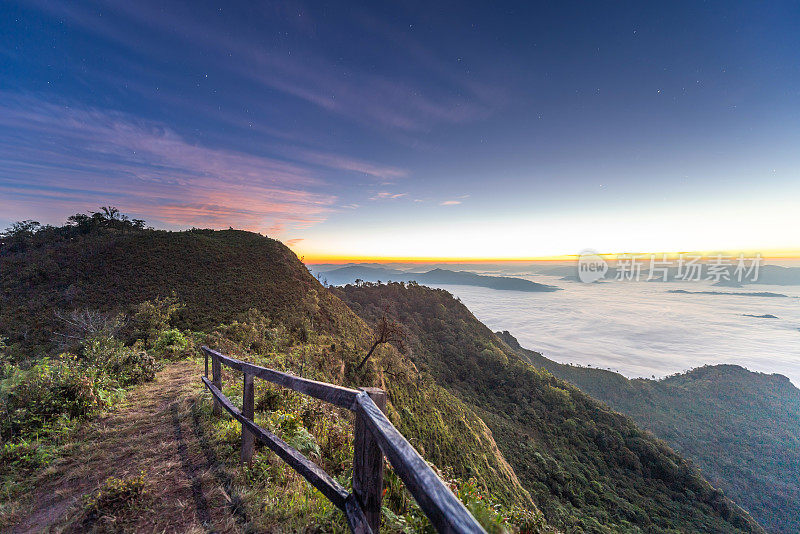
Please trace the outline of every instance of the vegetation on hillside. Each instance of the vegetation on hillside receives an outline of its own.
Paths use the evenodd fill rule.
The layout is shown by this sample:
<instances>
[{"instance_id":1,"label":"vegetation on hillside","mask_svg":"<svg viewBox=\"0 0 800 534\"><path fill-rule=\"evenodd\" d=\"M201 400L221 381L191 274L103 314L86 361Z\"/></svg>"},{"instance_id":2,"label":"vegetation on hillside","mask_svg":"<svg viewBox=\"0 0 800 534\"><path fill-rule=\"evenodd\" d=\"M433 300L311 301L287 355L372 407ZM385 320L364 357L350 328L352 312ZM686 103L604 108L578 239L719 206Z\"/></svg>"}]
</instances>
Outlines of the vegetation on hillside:
<instances>
[{"instance_id":1,"label":"vegetation on hillside","mask_svg":"<svg viewBox=\"0 0 800 534\"><path fill-rule=\"evenodd\" d=\"M375 366L358 369L364 351L341 345L342 338L311 331L307 340L299 341L284 325L272 322L256 310L251 310L240 320L218 327L206 338L205 342L248 361L317 380L348 385L381 384L391 393L388 414L391 420L434 465L443 469L443 477L490 532L514 531L539 532L546 526L541 515L527 498L515 504L511 469L502 464L488 429L465 406L442 389L411 374L412 369L397 351L375 349ZM352 416L347 412L264 381L256 381L256 422L279 435L290 444L311 458L347 487L352 465ZM327 530L346 530L343 517L333 506L267 449L261 447L244 473L250 505L261 502L260 512L252 511L254 528L262 530L282 529L293 531L316 525ZM383 515L385 529L391 532L422 532L431 529L424 516L387 463L388 472ZM217 447L232 468L238 462L241 424L227 418L212 419L208 404L203 409L203 417L212 428ZM223 366L223 392L239 407L242 399L242 382L239 373ZM295 498L287 505L283 496L288 486ZM501 493L497 494L488 489L487 482Z\"/></svg>"},{"instance_id":2,"label":"vegetation on hillside","mask_svg":"<svg viewBox=\"0 0 800 534\"><path fill-rule=\"evenodd\" d=\"M392 346L381 344L362 368L358 367L374 340L370 327L316 281L291 252L279 242L249 232L199 230L172 232L148 230L132 223L94 224L87 230L74 223L61 227L26 226L7 233L0 249L1 303L0 334L9 340L3 343L3 409L14 417L3 438L18 444L69 433L75 424L110 405L110 395L124 395L124 388L152 378L152 370L163 362L186 355L201 341L238 357L319 380L355 386L381 386L389 391L388 416L401 432L447 477L467 505L490 531L538 532L546 528L542 516L499 450L489 429L471 408L415 369L412 363ZM240 425L224 418L207 421L221 456L242 479L251 495L249 517L254 527L292 529L309 523L324 531L341 527L342 515L266 450L259 451L253 465L243 470L235 466ZM347 485L352 462L351 423L349 416L296 394L260 383L257 398L257 421L280 434ZM430 529L398 479L389 472L384 519L389 531L416 532ZM48 458L37 459L23 469L21 448L3 461L15 483L47 465ZM241 398L241 380L228 374L224 389L234 401ZM43 397L39 403L14 404L24 395ZM26 486L7 484L3 501ZM70 422L52 431L54 421ZM74 384L90 389L85 395ZM42 374L46 377L39 381L29 379ZM201 409L200 417L212 417Z\"/></svg>"},{"instance_id":3,"label":"vegetation on hillside","mask_svg":"<svg viewBox=\"0 0 800 534\"><path fill-rule=\"evenodd\" d=\"M330 291L321 286L285 245L251 232L198 230L171 232L150 230L110 209L85 216L75 216L64 227L44 227L28 222L14 226L0 241L0 316L3 428L5 473L17 478L48 463L43 442L56 443L82 420L104 409L136 384L149 380L157 367L191 352L201 341L241 358L324 381L354 386L380 386L389 391L388 417L427 459L437 466L490 531L547 529L536 501L551 524L567 531L755 531L759 528L683 459L624 418L546 372L537 370L502 342L446 292L402 284L352 286ZM323 530L341 527L341 518L284 465L262 450L251 468L239 469L235 447L241 427L225 419L215 419L202 407L197 414L212 431L213 444L255 501L269 504L251 509L250 521L265 528L293 528L311 521ZM258 422L280 434L347 484L351 453L349 416L291 393L260 384L257 399ZM426 529L425 522L398 480L389 472L384 519L389 530L408 532ZM368 324L378 325L385 313L404 324L406 352L388 343L379 344L364 366L359 366L377 338ZM224 382L231 399L240 399L242 381L230 373Z\"/></svg>"},{"instance_id":4,"label":"vegetation on hillside","mask_svg":"<svg viewBox=\"0 0 800 534\"><path fill-rule=\"evenodd\" d=\"M537 367L545 369L635 420L640 425L666 441L684 455L696 462L706 476L749 512L770 531L792 533L800 531L800 392L786 377L752 372L738 366L728 365L705 366L660 380L640 379L631 380L611 371L556 363L533 351L522 348L508 332L497 333L509 346Z\"/></svg>"},{"instance_id":5,"label":"vegetation on hillside","mask_svg":"<svg viewBox=\"0 0 800 534\"><path fill-rule=\"evenodd\" d=\"M26 480L48 466L58 453L59 447L68 441L80 422L110 407L123 398L127 389L153 379L157 370L167 362L187 355L188 341L180 331L169 329L166 322L160 330L148 331L152 336L151 342L131 324L127 333L134 340L128 344L121 338L127 320L121 315L108 315L88 310L75 310L68 314L60 314L61 330L51 333L60 352L50 354L21 356L0 337L0 437L2 441L0 452L0 502L5 502L27 489ZM138 317L144 322L160 324L162 316L168 321L175 309L170 298L139 307ZM0 525L6 512L0 506Z\"/></svg>"},{"instance_id":6,"label":"vegetation on hillside","mask_svg":"<svg viewBox=\"0 0 800 534\"><path fill-rule=\"evenodd\" d=\"M254 307L289 325L299 333L313 325L315 329L350 336L370 336L361 322L315 280L292 252L278 241L248 232L232 230L220 231L192 229L183 233L143 229L132 223L121 223L116 221L88 225L72 223L60 227L34 226L34 230L10 230L0 241L0 325L16 355L50 353L58 347L52 334L62 328L57 315L83 309L109 314L134 315L136 306L146 301L174 295L183 305L172 320L176 328L208 332L223 322L230 322ZM103 220L102 211L88 216L89 221Z\"/></svg>"},{"instance_id":7,"label":"vegetation on hillside","mask_svg":"<svg viewBox=\"0 0 800 534\"><path fill-rule=\"evenodd\" d=\"M447 292L404 283L377 284L367 283L333 290L364 319L374 321L388 307L409 333L408 345L415 365L474 409L490 427L501 450L550 523L567 531L608 532L644 530L654 532L691 531L715 532L760 531L749 516L708 483L693 466L647 432L640 430L631 420L615 412L546 371L535 368L510 349Z\"/></svg>"}]
</instances>

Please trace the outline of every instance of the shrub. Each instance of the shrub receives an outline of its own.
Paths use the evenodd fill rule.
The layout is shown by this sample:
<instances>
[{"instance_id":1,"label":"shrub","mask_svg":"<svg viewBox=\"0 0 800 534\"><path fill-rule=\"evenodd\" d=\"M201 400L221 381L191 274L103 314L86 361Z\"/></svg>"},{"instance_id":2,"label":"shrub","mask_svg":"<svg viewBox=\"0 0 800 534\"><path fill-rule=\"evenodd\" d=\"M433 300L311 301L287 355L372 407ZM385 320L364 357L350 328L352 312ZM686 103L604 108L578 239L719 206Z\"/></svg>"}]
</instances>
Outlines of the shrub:
<instances>
[{"instance_id":1,"label":"shrub","mask_svg":"<svg viewBox=\"0 0 800 534\"><path fill-rule=\"evenodd\" d=\"M133 347L121 347L117 350L111 352L106 363L106 369L109 374L120 386L125 387L153 380L155 378L156 366L156 360L145 351L138 344Z\"/></svg>"},{"instance_id":2,"label":"shrub","mask_svg":"<svg viewBox=\"0 0 800 534\"><path fill-rule=\"evenodd\" d=\"M241 438L241 423L234 419L218 419L215 423L214 427L217 440L230 444L235 445L239 443Z\"/></svg>"},{"instance_id":3,"label":"shrub","mask_svg":"<svg viewBox=\"0 0 800 534\"><path fill-rule=\"evenodd\" d=\"M12 365L10 355L8 349L7 338L0 336L0 380L6 377L10 373Z\"/></svg>"},{"instance_id":4,"label":"shrub","mask_svg":"<svg viewBox=\"0 0 800 534\"><path fill-rule=\"evenodd\" d=\"M49 450L36 442L21 440L17 442L5 442L0 449L0 466L6 467L11 466L20 469L28 469L35 468L48 464L50 457Z\"/></svg>"},{"instance_id":5,"label":"shrub","mask_svg":"<svg viewBox=\"0 0 800 534\"><path fill-rule=\"evenodd\" d=\"M127 321L123 315L115 315L101 312L87 308L73 310L69 312L58 310L55 313L56 318L60 321L61 325L60 331L57 335L61 352L75 352L79 353L85 350L87 343L92 340L102 338L115 338Z\"/></svg>"},{"instance_id":6,"label":"shrub","mask_svg":"<svg viewBox=\"0 0 800 534\"><path fill-rule=\"evenodd\" d=\"M128 336L131 343L138 339L145 341L147 348L151 347L165 330L169 329L172 318L179 310L183 309L183 305L179 303L177 298L174 294L168 297L161 297L143 302L138 305L131 321Z\"/></svg>"},{"instance_id":7,"label":"shrub","mask_svg":"<svg viewBox=\"0 0 800 534\"><path fill-rule=\"evenodd\" d=\"M473 477L463 482L456 480L451 482L451 487L459 498L470 512L489 534L498 534L505 533L510 531L510 526L504 515L502 507L499 503L493 500L490 495L485 495L478 486L477 482Z\"/></svg>"},{"instance_id":8,"label":"shrub","mask_svg":"<svg viewBox=\"0 0 800 534\"><path fill-rule=\"evenodd\" d=\"M156 363L153 357L146 353L138 343L131 347L127 347L120 341L114 338L104 337L97 337L89 340L85 343L84 356L88 364L92 365L106 372L110 378L117 382L119 386L126 387L155 379Z\"/></svg>"},{"instance_id":9,"label":"shrub","mask_svg":"<svg viewBox=\"0 0 800 534\"><path fill-rule=\"evenodd\" d=\"M240 347L258 353L274 349L275 329L270 326L270 319L258 309L252 308L230 323L218 326L214 334L215 338L211 343L218 344L223 339L232 341Z\"/></svg>"},{"instance_id":10,"label":"shrub","mask_svg":"<svg viewBox=\"0 0 800 534\"><path fill-rule=\"evenodd\" d=\"M175 359L181 356L188 347L188 342L185 336L177 329L169 329L161 332L155 341L153 347L154 351L163 358L171 359Z\"/></svg>"},{"instance_id":11,"label":"shrub","mask_svg":"<svg viewBox=\"0 0 800 534\"><path fill-rule=\"evenodd\" d=\"M532 510L528 508L514 507L509 514L509 519L520 534L531 534L543 532L549 532L545 518L541 511L537 510Z\"/></svg>"},{"instance_id":12,"label":"shrub","mask_svg":"<svg viewBox=\"0 0 800 534\"><path fill-rule=\"evenodd\" d=\"M309 454L320 455L320 449L314 437L302 424L297 414L278 411L270 415L270 421L273 427L277 428L281 436L288 444L304 454Z\"/></svg>"},{"instance_id":13,"label":"shrub","mask_svg":"<svg viewBox=\"0 0 800 534\"><path fill-rule=\"evenodd\" d=\"M109 477L95 494L86 500L85 509L86 519L90 521L106 517L113 517L129 508L146 493L144 473L136 477L124 478Z\"/></svg>"},{"instance_id":14,"label":"shrub","mask_svg":"<svg viewBox=\"0 0 800 534\"><path fill-rule=\"evenodd\" d=\"M108 385L102 376L98 374L96 369L77 360L74 355L64 354L55 360L45 359L29 369L24 371L14 367L11 374L0 386L2 401L0 408L0 434L5 439L36 433L55 420L62 414L70 418L81 417L109 404L110 395L102 388Z\"/></svg>"}]
</instances>

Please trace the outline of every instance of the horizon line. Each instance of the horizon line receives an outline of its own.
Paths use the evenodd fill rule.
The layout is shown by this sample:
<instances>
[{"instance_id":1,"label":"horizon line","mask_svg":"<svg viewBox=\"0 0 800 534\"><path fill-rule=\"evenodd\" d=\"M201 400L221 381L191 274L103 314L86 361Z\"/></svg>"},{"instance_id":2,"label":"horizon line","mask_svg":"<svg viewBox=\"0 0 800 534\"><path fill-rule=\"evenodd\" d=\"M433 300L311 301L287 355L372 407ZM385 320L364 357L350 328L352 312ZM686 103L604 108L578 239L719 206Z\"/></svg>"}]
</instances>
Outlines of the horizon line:
<instances>
[{"instance_id":1,"label":"horizon line","mask_svg":"<svg viewBox=\"0 0 800 534\"><path fill-rule=\"evenodd\" d=\"M522 257L426 257L404 256L318 255L299 255L303 263L311 264L380 263L378 264L399 263L515 263L538 262L557 262L576 261L580 257L580 253L574 254ZM719 251L641 252L596 253L606 259L616 259L621 256L637 256L637 259L647 259L654 255L658 259L662 258L675 259L681 255L694 256L699 256L703 259L714 259L721 255L735 260L742 254L747 261L759 256L763 260L800 260L800 250L765 250L760 251L750 250Z\"/></svg>"}]
</instances>

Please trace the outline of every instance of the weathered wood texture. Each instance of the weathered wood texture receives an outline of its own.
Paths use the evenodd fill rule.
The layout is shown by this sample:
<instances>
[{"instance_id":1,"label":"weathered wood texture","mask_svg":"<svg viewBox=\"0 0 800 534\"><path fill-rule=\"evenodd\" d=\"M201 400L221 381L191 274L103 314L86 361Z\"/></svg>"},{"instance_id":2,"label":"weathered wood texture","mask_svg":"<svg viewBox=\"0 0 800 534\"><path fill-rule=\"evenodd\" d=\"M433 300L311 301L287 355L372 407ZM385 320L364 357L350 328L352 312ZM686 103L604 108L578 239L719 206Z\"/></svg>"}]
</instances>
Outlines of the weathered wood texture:
<instances>
[{"instance_id":1,"label":"weathered wood texture","mask_svg":"<svg viewBox=\"0 0 800 534\"><path fill-rule=\"evenodd\" d=\"M252 443L246 453L245 435L250 435L264 443L346 514L348 524L354 533L377 533L380 525L380 512L383 483L383 455L387 458L438 532L449 533L486 533L481 526L411 445L390 422L383 412L386 406L386 392L376 388L369 388L359 391L330 384L304 379L293 375L254 365L229 357L203 346L204 353L212 359L212 379L200 377L214 397L215 414L223 408L243 424L242 461L252 459ZM253 377L260 378L355 412L353 494L349 494L342 486L315 464L275 435L255 424L253 420ZM245 374L243 411L238 410L221 391L222 385L221 364L239 370Z\"/></svg>"},{"instance_id":2,"label":"weathered wood texture","mask_svg":"<svg viewBox=\"0 0 800 534\"><path fill-rule=\"evenodd\" d=\"M355 418L354 429L353 492L363 511L371 528L375 532L379 531L381 518L381 505L383 489L384 461L380 447L370 431L363 417L357 413ZM376 388L365 388L362 390L368 394L382 412L386 410L386 394L383 390Z\"/></svg>"},{"instance_id":3,"label":"weathered wood texture","mask_svg":"<svg viewBox=\"0 0 800 534\"><path fill-rule=\"evenodd\" d=\"M208 380L201 377L206 386L222 407L238 420L258 439L268 447L322 493L336 506L346 512L346 502L350 494L342 486L319 467L276 435L267 430L262 428L246 417L231 403L229 399Z\"/></svg>"},{"instance_id":4,"label":"weathered wood texture","mask_svg":"<svg viewBox=\"0 0 800 534\"><path fill-rule=\"evenodd\" d=\"M356 413L361 417L377 441L381 449L437 531L445 533L484 533L485 531L464 506L409 443L392 424L366 392L359 392Z\"/></svg>"},{"instance_id":5,"label":"weathered wood texture","mask_svg":"<svg viewBox=\"0 0 800 534\"><path fill-rule=\"evenodd\" d=\"M362 510L358 502L353 494L350 494L345 503L345 512L349 527L354 534L378 534L378 530L373 531L370 527Z\"/></svg>"},{"instance_id":6,"label":"weathered wood texture","mask_svg":"<svg viewBox=\"0 0 800 534\"><path fill-rule=\"evenodd\" d=\"M253 375L248 373L244 373L243 378L243 401L242 416L252 421L254 420L254 384ZM255 435L247 429L246 425L243 422L242 427L241 460L242 463L248 463L252 461L254 451L255 439Z\"/></svg>"},{"instance_id":7,"label":"weathered wood texture","mask_svg":"<svg viewBox=\"0 0 800 534\"><path fill-rule=\"evenodd\" d=\"M222 389L221 361L218 353L211 353L212 363L212 382L217 389L221 391ZM221 415L221 410L219 402L215 397L213 407L213 414L217 416Z\"/></svg>"},{"instance_id":8,"label":"weathered wood texture","mask_svg":"<svg viewBox=\"0 0 800 534\"><path fill-rule=\"evenodd\" d=\"M202 350L212 355L212 359L220 361L230 367L268 381L352 411L358 391L351 389L322 382L313 381L275 370L258 366L229 357L204 346Z\"/></svg>"}]
</instances>

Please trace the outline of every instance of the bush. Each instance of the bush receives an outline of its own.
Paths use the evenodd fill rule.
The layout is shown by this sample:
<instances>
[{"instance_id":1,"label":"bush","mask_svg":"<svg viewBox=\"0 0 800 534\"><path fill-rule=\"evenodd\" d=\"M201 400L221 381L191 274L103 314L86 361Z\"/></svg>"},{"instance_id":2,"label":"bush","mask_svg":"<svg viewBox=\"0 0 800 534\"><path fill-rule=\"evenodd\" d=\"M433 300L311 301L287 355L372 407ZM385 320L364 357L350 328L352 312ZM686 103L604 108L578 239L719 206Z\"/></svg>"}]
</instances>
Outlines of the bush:
<instances>
[{"instance_id":1,"label":"bush","mask_svg":"<svg viewBox=\"0 0 800 534\"><path fill-rule=\"evenodd\" d=\"M144 475L142 473L137 477L123 478L109 477L103 484L94 496L87 499L85 507L86 519L90 521L100 518L112 518L134 505L146 492Z\"/></svg>"},{"instance_id":2,"label":"bush","mask_svg":"<svg viewBox=\"0 0 800 534\"><path fill-rule=\"evenodd\" d=\"M156 368L155 359L144 351L139 343L131 347L127 347L120 341L114 338L100 337L85 341L84 356L87 363L103 371L122 388L154 379Z\"/></svg>"},{"instance_id":3,"label":"bush","mask_svg":"<svg viewBox=\"0 0 800 534\"><path fill-rule=\"evenodd\" d=\"M120 386L124 387L154 380L156 371L156 360L145 351L138 344L133 347L122 347L110 353L109 358L106 364L106 369L109 374Z\"/></svg>"},{"instance_id":4,"label":"bush","mask_svg":"<svg viewBox=\"0 0 800 534\"><path fill-rule=\"evenodd\" d=\"M138 305L131 321L128 336L131 343L138 339L142 339L148 348L152 347L161 334L170 327L170 323L174 315L184 307L174 295L167 297L161 297L143 302Z\"/></svg>"},{"instance_id":5,"label":"bush","mask_svg":"<svg viewBox=\"0 0 800 534\"><path fill-rule=\"evenodd\" d=\"M6 344L7 338L0 336L0 380L6 377L11 371L11 360L10 355L8 349L8 345Z\"/></svg>"},{"instance_id":6,"label":"bush","mask_svg":"<svg viewBox=\"0 0 800 534\"><path fill-rule=\"evenodd\" d=\"M153 346L153 350L159 355L164 358L171 359L175 359L181 356L186 350L188 346L188 342L185 336L177 329L168 329L160 333Z\"/></svg>"},{"instance_id":7,"label":"bush","mask_svg":"<svg viewBox=\"0 0 800 534\"><path fill-rule=\"evenodd\" d=\"M498 534L505 533L510 531L510 525L504 515L503 507L497 502L492 499L490 495L484 494L474 478L471 478L463 482L457 480L451 481L450 485L458 497L473 516L484 528L490 534Z\"/></svg>"},{"instance_id":8,"label":"bush","mask_svg":"<svg viewBox=\"0 0 800 534\"><path fill-rule=\"evenodd\" d=\"M49 461L51 456L47 447L43 447L37 442L32 442L21 440L17 442L10 442L4 443L0 449L0 466L6 467L11 466L18 469L31 469L46 465Z\"/></svg>"},{"instance_id":9,"label":"bush","mask_svg":"<svg viewBox=\"0 0 800 534\"><path fill-rule=\"evenodd\" d=\"M297 414L278 411L269 416L271 426L276 429L281 436L288 444L306 455L311 454L318 456L320 455L320 449L314 437L302 424Z\"/></svg>"},{"instance_id":10,"label":"bush","mask_svg":"<svg viewBox=\"0 0 800 534\"><path fill-rule=\"evenodd\" d=\"M240 316L239 320L235 320L228 324L217 326L212 343L217 344L223 339L232 341L240 347L253 352L259 353L274 349L275 329L271 327L269 318L258 309L252 308Z\"/></svg>"},{"instance_id":11,"label":"bush","mask_svg":"<svg viewBox=\"0 0 800 534\"><path fill-rule=\"evenodd\" d=\"M62 415L72 418L82 417L110 403L110 395L102 388L109 385L102 375L98 374L97 369L80 361L73 355L65 354L55 360L45 359L29 369L24 371L14 367L9 377L0 384L2 403L0 407L0 435L7 440L21 435L25 436L37 433Z\"/></svg>"}]
</instances>

